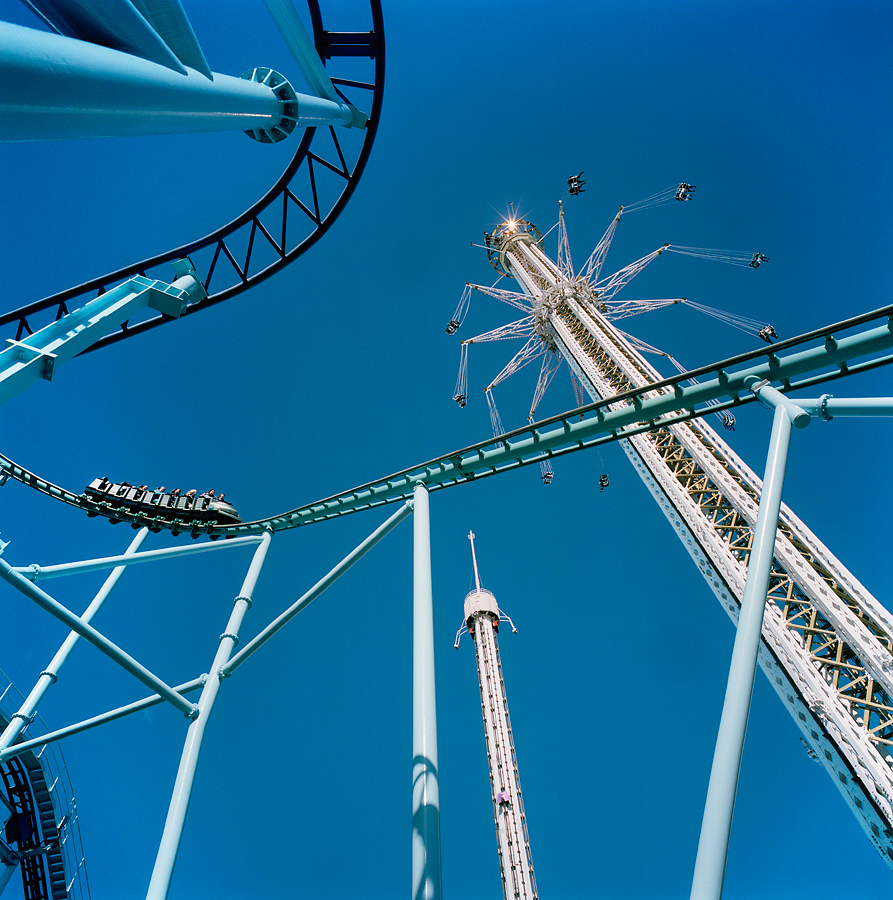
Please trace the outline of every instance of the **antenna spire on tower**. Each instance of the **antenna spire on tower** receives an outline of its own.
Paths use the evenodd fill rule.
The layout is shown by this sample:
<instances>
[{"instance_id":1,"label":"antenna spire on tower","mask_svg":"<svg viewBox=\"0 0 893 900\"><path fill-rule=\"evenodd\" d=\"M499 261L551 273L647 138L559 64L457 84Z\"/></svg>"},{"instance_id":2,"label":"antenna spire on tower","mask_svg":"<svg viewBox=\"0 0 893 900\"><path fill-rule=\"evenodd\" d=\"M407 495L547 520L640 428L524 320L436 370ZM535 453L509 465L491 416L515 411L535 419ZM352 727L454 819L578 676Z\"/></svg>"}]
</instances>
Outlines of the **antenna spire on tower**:
<instances>
[{"instance_id":1,"label":"antenna spire on tower","mask_svg":"<svg viewBox=\"0 0 893 900\"><path fill-rule=\"evenodd\" d=\"M481 590L481 586L475 551L474 540L475 536L471 530L468 536L471 544L471 548L474 572L476 590Z\"/></svg>"}]
</instances>

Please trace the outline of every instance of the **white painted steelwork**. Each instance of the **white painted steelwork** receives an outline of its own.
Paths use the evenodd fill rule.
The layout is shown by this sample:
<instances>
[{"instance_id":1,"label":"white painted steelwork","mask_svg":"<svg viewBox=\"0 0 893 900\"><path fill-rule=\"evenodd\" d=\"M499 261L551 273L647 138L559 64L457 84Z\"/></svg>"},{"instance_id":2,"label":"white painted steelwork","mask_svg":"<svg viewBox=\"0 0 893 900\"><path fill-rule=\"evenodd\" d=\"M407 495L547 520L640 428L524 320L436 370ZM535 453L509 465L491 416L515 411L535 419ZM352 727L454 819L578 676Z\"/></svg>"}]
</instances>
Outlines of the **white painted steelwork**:
<instances>
[{"instance_id":1,"label":"white painted steelwork","mask_svg":"<svg viewBox=\"0 0 893 900\"><path fill-rule=\"evenodd\" d=\"M493 594L481 587L474 548L474 535L470 532L476 588L466 596L464 605L465 625L474 639L491 784L491 789L504 900L535 900L537 893L506 694L496 634L498 630L501 614Z\"/></svg>"},{"instance_id":2,"label":"white painted steelwork","mask_svg":"<svg viewBox=\"0 0 893 900\"><path fill-rule=\"evenodd\" d=\"M821 764L825 767L885 863L893 867L893 617L786 506L782 505L763 624L759 662ZM655 427L621 441L621 445L728 614L737 624L762 482L713 429L700 420ZM601 294L590 282L588 266L580 276L573 273L566 245L557 265L544 254L535 228L522 222L504 223L490 237L488 248L494 265L517 280L537 320L537 330L549 348L561 353L594 401L661 381L661 377L611 322ZM661 388L610 405L611 409L636 408L667 389ZM622 271L629 272L663 253L663 248ZM563 213L558 234L564 234Z\"/></svg>"}]
</instances>

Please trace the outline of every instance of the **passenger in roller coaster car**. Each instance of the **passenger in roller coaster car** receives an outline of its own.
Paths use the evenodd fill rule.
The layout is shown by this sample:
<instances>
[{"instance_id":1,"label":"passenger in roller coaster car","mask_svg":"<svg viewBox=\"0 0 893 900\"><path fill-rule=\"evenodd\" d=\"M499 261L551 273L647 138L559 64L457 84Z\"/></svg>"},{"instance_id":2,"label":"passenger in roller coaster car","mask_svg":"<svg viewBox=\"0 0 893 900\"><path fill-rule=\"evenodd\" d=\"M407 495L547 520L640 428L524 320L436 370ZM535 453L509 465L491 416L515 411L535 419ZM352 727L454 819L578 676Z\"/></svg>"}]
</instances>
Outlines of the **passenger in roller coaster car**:
<instances>
[{"instance_id":1,"label":"passenger in roller coaster car","mask_svg":"<svg viewBox=\"0 0 893 900\"><path fill-rule=\"evenodd\" d=\"M750 261L749 266L753 268L759 268L760 264L765 261L769 261L769 258L762 254L757 252L753 254L752 260Z\"/></svg>"}]
</instances>

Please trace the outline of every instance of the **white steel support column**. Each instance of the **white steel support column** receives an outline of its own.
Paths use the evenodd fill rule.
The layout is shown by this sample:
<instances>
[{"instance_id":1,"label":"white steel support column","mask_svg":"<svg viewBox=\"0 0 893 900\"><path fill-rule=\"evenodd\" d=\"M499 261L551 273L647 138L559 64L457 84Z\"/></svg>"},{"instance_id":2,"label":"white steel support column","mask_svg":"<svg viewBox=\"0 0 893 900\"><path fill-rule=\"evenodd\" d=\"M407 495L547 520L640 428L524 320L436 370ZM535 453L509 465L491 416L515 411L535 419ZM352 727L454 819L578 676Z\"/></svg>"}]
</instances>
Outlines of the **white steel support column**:
<instances>
[{"instance_id":1,"label":"white steel support column","mask_svg":"<svg viewBox=\"0 0 893 900\"><path fill-rule=\"evenodd\" d=\"M600 266L577 275L561 269L546 256L531 223L511 221L499 226L488 240L489 257L498 270L515 278L523 292L511 294L522 309L529 306L546 347L562 355L593 400L608 400L603 416L629 416L618 428L630 422L651 427L630 435L620 444L725 610L737 623L743 601L763 486L760 479L704 420L670 423L659 410L650 416L647 405L662 402L666 388L655 388L629 400L623 395L661 381L661 377L613 323L608 301L632 274L637 264L595 284ZM757 659L798 727L810 753L826 770L886 865L893 870L893 667L893 617L788 507L780 504ZM864 405L827 396L800 403L797 416L818 415L825 420L843 414L883 414L884 400ZM773 406L783 405L776 390L756 378L785 383L770 370L728 387L725 397L734 398L750 388ZM837 339L827 338L824 350L837 348Z\"/></svg>"},{"instance_id":2,"label":"white steel support column","mask_svg":"<svg viewBox=\"0 0 893 900\"><path fill-rule=\"evenodd\" d=\"M166 821L147 894L147 900L163 900L167 897L184 825L204 733L223 676L221 670L228 660L238 640L238 632L245 613L252 604L252 595L262 568L271 539L271 532L267 531L256 550L239 594L235 599L232 611L224 633L220 637L219 645L207 680L197 705L198 713L190 724L184 746Z\"/></svg>"},{"instance_id":3,"label":"white steel support column","mask_svg":"<svg viewBox=\"0 0 893 900\"><path fill-rule=\"evenodd\" d=\"M442 900L442 879L440 839L439 783L437 749L432 585L431 568L429 505L428 489L421 483L414 490L413 647L413 750L412 773L412 900Z\"/></svg>"}]
</instances>

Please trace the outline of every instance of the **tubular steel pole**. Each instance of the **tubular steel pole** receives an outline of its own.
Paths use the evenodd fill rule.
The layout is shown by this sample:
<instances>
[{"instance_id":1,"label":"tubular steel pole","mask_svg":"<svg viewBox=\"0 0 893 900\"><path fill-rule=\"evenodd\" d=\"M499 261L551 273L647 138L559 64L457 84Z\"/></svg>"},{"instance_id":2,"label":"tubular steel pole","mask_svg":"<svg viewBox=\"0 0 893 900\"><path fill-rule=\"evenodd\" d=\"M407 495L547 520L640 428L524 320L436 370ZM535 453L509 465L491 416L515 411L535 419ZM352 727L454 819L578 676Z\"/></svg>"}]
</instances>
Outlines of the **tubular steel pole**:
<instances>
[{"instance_id":1,"label":"tubular steel pole","mask_svg":"<svg viewBox=\"0 0 893 900\"><path fill-rule=\"evenodd\" d=\"M267 531L256 550L239 595L235 599L233 609L224 634L222 634L210 673L197 705L199 713L190 724L184 746L166 821L147 894L147 900L164 900L167 896L184 825L205 728L222 680L221 671L238 640L238 631L245 613L252 603L252 595L262 568L271 539L271 532Z\"/></svg>"},{"instance_id":2,"label":"tubular steel pole","mask_svg":"<svg viewBox=\"0 0 893 900\"><path fill-rule=\"evenodd\" d=\"M0 105L0 141L26 141L232 130L245 131L270 128L282 120L282 108L276 93L268 85L214 72L212 80L198 71L185 69L182 73L124 52L77 39L0 22L0 80L6 85ZM311 104L326 104L343 117L340 105L310 97Z\"/></svg>"},{"instance_id":3,"label":"tubular steel pole","mask_svg":"<svg viewBox=\"0 0 893 900\"><path fill-rule=\"evenodd\" d=\"M0 557L0 576L44 609L62 621L71 629L85 638L96 647L190 718L196 714L195 707L134 659L73 613L45 592L35 586L23 576L12 569L4 560Z\"/></svg>"},{"instance_id":4,"label":"tubular steel pole","mask_svg":"<svg viewBox=\"0 0 893 900\"><path fill-rule=\"evenodd\" d=\"M79 561L63 564L44 566L35 565L22 567L13 567L13 571L25 576L31 582L76 574L82 574L110 568L124 567L145 562L150 562L207 552L234 549L240 546L259 543L261 539L260 534L234 538L221 543L204 542L184 547L169 548L133 553L128 550L125 554L111 557Z\"/></svg>"},{"instance_id":5,"label":"tubular steel pole","mask_svg":"<svg viewBox=\"0 0 893 900\"><path fill-rule=\"evenodd\" d=\"M0 737L0 752L11 746L25 728L43 696L49 687L56 682L58 674L79 639L80 635L72 630L44 672L41 672L36 684ZM122 565L113 569L105 581L103 585L81 617L81 621L88 623L98 611L125 570L126 566ZM149 533L148 528L142 527L123 556L128 557L135 554Z\"/></svg>"},{"instance_id":6,"label":"tubular steel pole","mask_svg":"<svg viewBox=\"0 0 893 900\"><path fill-rule=\"evenodd\" d=\"M787 455L793 418L785 405L777 403L775 411L765 475L733 651L724 703L709 783L691 891L691 900L717 900L721 897L742 754L749 713L771 565L773 559Z\"/></svg>"},{"instance_id":7,"label":"tubular steel pole","mask_svg":"<svg viewBox=\"0 0 893 900\"><path fill-rule=\"evenodd\" d=\"M413 656L413 753L412 776L412 900L442 900L442 872L441 865L439 795L436 722L432 582L431 570L429 504L428 489L421 483L414 488Z\"/></svg>"},{"instance_id":8,"label":"tubular steel pole","mask_svg":"<svg viewBox=\"0 0 893 900\"><path fill-rule=\"evenodd\" d=\"M107 712L22 742L16 743L0 752L0 763L11 757L19 756L23 753L83 732L134 713L141 711L164 702L164 699L157 694ZM179 694L188 694L203 687L207 679L206 674L174 688Z\"/></svg>"},{"instance_id":9,"label":"tubular steel pole","mask_svg":"<svg viewBox=\"0 0 893 900\"><path fill-rule=\"evenodd\" d=\"M243 662L255 652L286 624L328 588L406 517L412 511L411 506L407 503L363 541L322 579L318 582L297 601L250 641L221 668L221 675L228 678Z\"/></svg>"}]
</instances>

